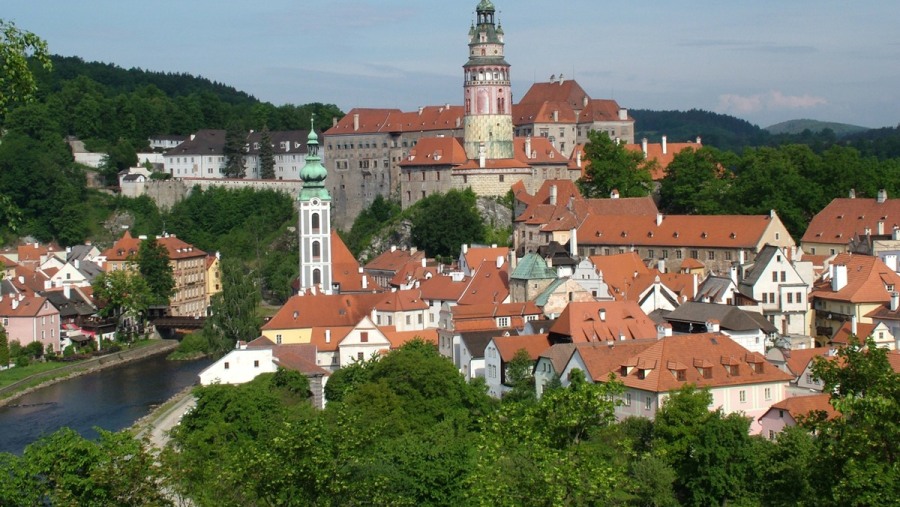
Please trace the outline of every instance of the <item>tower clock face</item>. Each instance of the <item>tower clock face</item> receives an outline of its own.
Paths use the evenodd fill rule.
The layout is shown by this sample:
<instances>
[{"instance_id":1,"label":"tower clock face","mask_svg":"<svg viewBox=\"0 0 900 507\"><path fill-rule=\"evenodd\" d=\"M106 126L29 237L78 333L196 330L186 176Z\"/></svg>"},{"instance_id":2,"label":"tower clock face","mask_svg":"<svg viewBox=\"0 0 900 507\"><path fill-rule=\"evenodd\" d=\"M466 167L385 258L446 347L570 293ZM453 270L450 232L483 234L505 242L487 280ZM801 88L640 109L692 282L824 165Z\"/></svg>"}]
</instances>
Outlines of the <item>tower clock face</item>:
<instances>
[{"instance_id":1,"label":"tower clock face","mask_svg":"<svg viewBox=\"0 0 900 507\"><path fill-rule=\"evenodd\" d=\"M312 199L311 202L312 205L319 205L320 203L318 199Z\"/></svg>"}]
</instances>

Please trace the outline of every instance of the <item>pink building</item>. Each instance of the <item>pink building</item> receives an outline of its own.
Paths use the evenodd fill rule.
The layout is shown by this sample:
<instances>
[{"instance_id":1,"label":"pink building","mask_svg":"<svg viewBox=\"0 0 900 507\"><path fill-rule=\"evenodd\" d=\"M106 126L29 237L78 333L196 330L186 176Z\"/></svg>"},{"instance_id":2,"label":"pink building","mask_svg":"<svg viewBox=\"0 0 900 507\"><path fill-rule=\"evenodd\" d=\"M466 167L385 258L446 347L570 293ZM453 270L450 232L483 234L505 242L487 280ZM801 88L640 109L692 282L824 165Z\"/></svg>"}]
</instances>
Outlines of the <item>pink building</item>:
<instances>
[{"instance_id":1,"label":"pink building","mask_svg":"<svg viewBox=\"0 0 900 507\"><path fill-rule=\"evenodd\" d=\"M48 352L60 352L60 328L59 311L46 298L34 296L26 296L18 295L0 297L0 320L7 333L9 341L18 341L24 346L35 341L40 341Z\"/></svg>"},{"instance_id":2,"label":"pink building","mask_svg":"<svg viewBox=\"0 0 900 507\"><path fill-rule=\"evenodd\" d=\"M801 419L817 412L824 412L829 420L839 414L830 404L830 394L817 394L787 398L775 404L758 419L761 429L761 434L768 439L774 439L784 428L797 425Z\"/></svg>"}]
</instances>

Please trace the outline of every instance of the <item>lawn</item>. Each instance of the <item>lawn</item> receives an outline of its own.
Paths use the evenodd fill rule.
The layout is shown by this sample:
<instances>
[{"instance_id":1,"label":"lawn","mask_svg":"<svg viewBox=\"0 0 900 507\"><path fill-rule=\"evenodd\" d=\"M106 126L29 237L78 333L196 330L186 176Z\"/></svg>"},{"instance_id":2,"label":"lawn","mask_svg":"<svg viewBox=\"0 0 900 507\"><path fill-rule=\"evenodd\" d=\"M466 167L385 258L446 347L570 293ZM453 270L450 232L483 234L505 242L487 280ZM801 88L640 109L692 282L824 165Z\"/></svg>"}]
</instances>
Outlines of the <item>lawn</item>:
<instances>
[{"instance_id":1,"label":"lawn","mask_svg":"<svg viewBox=\"0 0 900 507\"><path fill-rule=\"evenodd\" d=\"M0 388L7 386L23 379L29 376L62 367L74 363L45 362L36 362L24 367L13 367L0 372Z\"/></svg>"}]
</instances>

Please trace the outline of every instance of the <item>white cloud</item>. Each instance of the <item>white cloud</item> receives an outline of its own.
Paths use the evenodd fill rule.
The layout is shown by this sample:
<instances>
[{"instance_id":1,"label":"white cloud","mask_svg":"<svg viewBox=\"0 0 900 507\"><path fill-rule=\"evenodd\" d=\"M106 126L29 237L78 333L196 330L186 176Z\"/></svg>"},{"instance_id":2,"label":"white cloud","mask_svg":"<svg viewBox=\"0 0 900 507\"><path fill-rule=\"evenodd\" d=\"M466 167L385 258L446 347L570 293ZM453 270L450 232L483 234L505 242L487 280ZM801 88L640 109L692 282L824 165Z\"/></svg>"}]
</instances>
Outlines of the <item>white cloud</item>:
<instances>
[{"instance_id":1,"label":"white cloud","mask_svg":"<svg viewBox=\"0 0 900 507\"><path fill-rule=\"evenodd\" d=\"M776 89L767 93L744 96L735 94L729 94L719 95L718 112L743 114L757 112L763 110L807 109L827 104L826 98L809 95L792 96L784 94Z\"/></svg>"}]
</instances>

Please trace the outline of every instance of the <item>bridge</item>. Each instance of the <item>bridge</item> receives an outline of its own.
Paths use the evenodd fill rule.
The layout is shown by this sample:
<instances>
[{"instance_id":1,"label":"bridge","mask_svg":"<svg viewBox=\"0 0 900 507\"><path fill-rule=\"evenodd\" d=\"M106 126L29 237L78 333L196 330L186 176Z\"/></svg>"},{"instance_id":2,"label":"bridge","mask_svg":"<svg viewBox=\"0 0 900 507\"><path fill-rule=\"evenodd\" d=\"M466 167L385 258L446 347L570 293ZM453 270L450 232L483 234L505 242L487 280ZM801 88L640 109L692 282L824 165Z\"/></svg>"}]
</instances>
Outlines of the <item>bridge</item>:
<instances>
[{"instance_id":1,"label":"bridge","mask_svg":"<svg viewBox=\"0 0 900 507\"><path fill-rule=\"evenodd\" d=\"M178 331L194 331L203 328L207 317L181 317L163 316L152 319L151 323L162 337L167 338L179 334Z\"/></svg>"}]
</instances>

